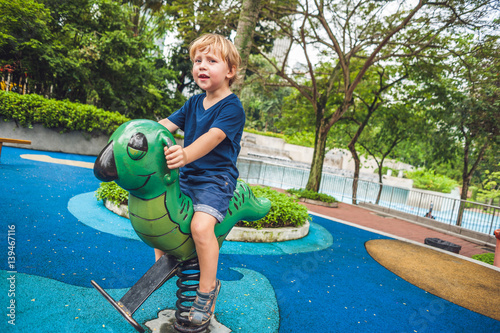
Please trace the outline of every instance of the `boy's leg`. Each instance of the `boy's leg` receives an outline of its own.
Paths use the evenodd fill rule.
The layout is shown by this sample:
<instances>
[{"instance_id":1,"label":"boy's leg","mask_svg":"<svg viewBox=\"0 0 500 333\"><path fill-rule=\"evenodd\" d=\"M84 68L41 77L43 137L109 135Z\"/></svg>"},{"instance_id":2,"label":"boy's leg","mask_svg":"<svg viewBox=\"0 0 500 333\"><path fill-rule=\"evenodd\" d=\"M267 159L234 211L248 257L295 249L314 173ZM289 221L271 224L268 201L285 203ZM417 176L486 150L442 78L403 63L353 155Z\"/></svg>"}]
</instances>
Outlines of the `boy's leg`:
<instances>
[{"instance_id":1,"label":"boy's leg","mask_svg":"<svg viewBox=\"0 0 500 333\"><path fill-rule=\"evenodd\" d=\"M199 290L202 292L207 293L211 291L215 288L219 253L219 245L214 232L214 228L217 222L216 218L211 215L200 211L194 213L191 223L191 231L197 252L200 269L200 279Z\"/></svg>"}]
</instances>

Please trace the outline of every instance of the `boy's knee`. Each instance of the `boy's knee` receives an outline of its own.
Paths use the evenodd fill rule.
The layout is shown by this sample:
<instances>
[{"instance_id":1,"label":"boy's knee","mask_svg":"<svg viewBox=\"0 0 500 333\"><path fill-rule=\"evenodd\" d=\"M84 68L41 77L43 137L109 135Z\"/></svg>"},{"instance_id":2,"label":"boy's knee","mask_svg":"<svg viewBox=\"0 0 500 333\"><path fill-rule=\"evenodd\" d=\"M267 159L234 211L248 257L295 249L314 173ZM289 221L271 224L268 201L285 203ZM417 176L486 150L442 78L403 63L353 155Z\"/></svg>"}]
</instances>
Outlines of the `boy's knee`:
<instances>
[{"instance_id":1,"label":"boy's knee","mask_svg":"<svg viewBox=\"0 0 500 333\"><path fill-rule=\"evenodd\" d=\"M203 234L205 229L202 223L197 223L196 221L192 221L191 226L191 232L193 236L193 237L197 237L199 235Z\"/></svg>"},{"instance_id":2,"label":"boy's knee","mask_svg":"<svg viewBox=\"0 0 500 333\"><path fill-rule=\"evenodd\" d=\"M194 218L192 219L191 228L191 232L194 238L207 237L214 233L214 228L216 221L214 217L210 216L210 218ZM211 220L213 219L214 221Z\"/></svg>"}]
</instances>

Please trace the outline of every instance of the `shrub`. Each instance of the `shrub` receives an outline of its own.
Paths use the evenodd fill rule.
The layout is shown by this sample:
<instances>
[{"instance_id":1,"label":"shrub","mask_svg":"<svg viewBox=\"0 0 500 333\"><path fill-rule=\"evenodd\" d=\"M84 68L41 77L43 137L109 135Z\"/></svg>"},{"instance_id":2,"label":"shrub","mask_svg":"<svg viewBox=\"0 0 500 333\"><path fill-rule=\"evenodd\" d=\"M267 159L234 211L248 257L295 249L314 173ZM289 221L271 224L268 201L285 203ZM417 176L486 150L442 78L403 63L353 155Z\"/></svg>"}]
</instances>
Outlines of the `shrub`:
<instances>
[{"instance_id":1,"label":"shrub","mask_svg":"<svg viewBox=\"0 0 500 333\"><path fill-rule=\"evenodd\" d=\"M265 197L271 201L271 208L269 213L262 219L253 222L245 221L237 222L237 226L254 228L256 229L267 228L290 227L295 227L302 226L306 221L311 219L305 206L299 204L297 199L294 198L267 187L255 186L251 186L252 190L256 197Z\"/></svg>"},{"instance_id":2,"label":"shrub","mask_svg":"<svg viewBox=\"0 0 500 333\"><path fill-rule=\"evenodd\" d=\"M119 126L130 119L117 112L111 112L103 110L91 105L47 99L39 95L33 94L22 95L10 92L0 91L0 115L5 121L10 120L15 120L21 127L31 127L36 123L42 124L44 127L49 128L57 129L61 132L67 132L72 130L90 132L97 130L109 135L113 133Z\"/></svg>"},{"instance_id":3,"label":"shrub","mask_svg":"<svg viewBox=\"0 0 500 333\"><path fill-rule=\"evenodd\" d=\"M264 218L254 222L242 221L236 224L239 226L259 229L273 227L286 227L288 226L295 227L303 225L305 221L311 219L305 206L299 204L296 199L290 197L285 194L269 188L257 186L251 186L253 192L256 197L263 197L268 198L271 202L271 210ZM116 204L128 204L128 192L119 187L115 182L102 182L100 187L96 192L96 196L98 200L108 200Z\"/></svg>"},{"instance_id":4,"label":"shrub","mask_svg":"<svg viewBox=\"0 0 500 333\"><path fill-rule=\"evenodd\" d=\"M490 200L492 206L494 201L494 200L500 197L500 171L496 171L490 172L490 170L485 170L484 175L485 173L486 179L482 183L483 188L478 190L478 194L480 198L486 200ZM500 162L498 166L500 168Z\"/></svg>"},{"instance_id":5,"label":"shrub","mask_svg":"<svg viewBox=\"0 0 500 333\"><path fill-rule=\"evenodd\" d=\"M299 198L303 198L320 201L327 203L331 203L336 202L338 201L333 197L329 195L308 190L304 189L288 189L287 192L298 197Z\"/></svg>"},{"instance_id":6,"label":"shrub","mask_svg":"<svg viewBox=\"0 0 500 333\"><path fill-rule=\"evenodd\" d=\"M120 187L114 182L101 182L98 190L97 188L95 195L97 198L97 200L108 200L117 205L124 204L128 204L129 192L125 190Z\"/></svg>"},{"instance_id":7,"label":"shrub","mask_svg":"<svg viewBox=\"0 0 500 333\"><path fill-rule=\"evenodd\" d=\"M254 129L249 128L245 128L244 131L249 133L261 135L266 136L279 138L284 139L285 137L284 135L280 133L259 131Z\"/></svg>"},{"instance_id":8,"label":"shrub","mask_svg":"<svg viewBox=\"0 0 500 333\"><path fill-rule=\"evenodd\" d=\"M476 186L470 186L469 189L471 192L471 197L470 199L475 202L477 201L478 192L479 188Z\"/></svg>"},{"instance_id":9,"label":"shrub","mask_svg":"<svg viewBox=\"0 0 500 333\"><path fill-rule=\"evenodd\" d=\"M493 265L494 261L494 253L486 253L482 254L477 254L472 256L473 259L477 260Z\"/></svg>"},{"instance_id":10,"label":"shrub","mask_svg":"<svg viewBox=\"0 0 500 333\"><path fill-rule=\"evenodd\" d=\"M437 174L432 170L421 169L414 171L405 173L407 178L414 179L413 187L417 188L445 193L451 193L451 190L458 186L458 183L454 180L442 175Z\"/></svg>"},{"instance_id":11,"label":"shrub","mask_svg":"<svg viewBox=\"0 0 500 333\"><path fill-rule=\"evenodd\" d=\"M313 148L314 147L315 139L315 134L311 132L300 132L294 131L293 134L289 134L285 136L285 142L289 144L291 144Z\"/></svg>"},{"instance_id":12,"label":"shrub","mask_svg":"<svg viewBox=\"0 0 500 333\"><path fill-rule=\"evenodd\" d=\"M399 172L399 170L385 166L383 167L382 168L382 173L383 175L387 175L388 170L391 170L392 172L391 176L397 176ZM375 174L378 174L379 170L379 168L376 168L374 171Z\"/></svg>"}]
</instances>

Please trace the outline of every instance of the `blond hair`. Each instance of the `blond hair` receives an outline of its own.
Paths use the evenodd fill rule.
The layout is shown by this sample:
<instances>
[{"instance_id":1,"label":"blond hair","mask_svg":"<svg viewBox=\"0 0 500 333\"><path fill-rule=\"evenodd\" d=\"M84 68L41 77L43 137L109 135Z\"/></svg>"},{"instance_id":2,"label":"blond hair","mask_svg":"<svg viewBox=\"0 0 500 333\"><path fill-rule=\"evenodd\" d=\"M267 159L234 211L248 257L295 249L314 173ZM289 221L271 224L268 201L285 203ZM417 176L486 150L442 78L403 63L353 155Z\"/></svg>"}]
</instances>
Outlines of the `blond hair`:
<instances>
[{"instance_id":1,"label":"blond hair","mask_svg":"<svg viewBox=\"0 0 500 333\"><path fill-rule=\"evenodd\" d=\"M194 61L194 57L197 51L203 51L211 48L211 50L220 56L226 63L231 71L234 66L236 71L235 75L229 80L229 86L239 79L238 71L241 63L241 58L236 48L233 43L223 36L218 34L208 33L210 34L205 34L199 37L192 42L189 47L189 54L192 62Z\"/></svg>"}]
</instances>

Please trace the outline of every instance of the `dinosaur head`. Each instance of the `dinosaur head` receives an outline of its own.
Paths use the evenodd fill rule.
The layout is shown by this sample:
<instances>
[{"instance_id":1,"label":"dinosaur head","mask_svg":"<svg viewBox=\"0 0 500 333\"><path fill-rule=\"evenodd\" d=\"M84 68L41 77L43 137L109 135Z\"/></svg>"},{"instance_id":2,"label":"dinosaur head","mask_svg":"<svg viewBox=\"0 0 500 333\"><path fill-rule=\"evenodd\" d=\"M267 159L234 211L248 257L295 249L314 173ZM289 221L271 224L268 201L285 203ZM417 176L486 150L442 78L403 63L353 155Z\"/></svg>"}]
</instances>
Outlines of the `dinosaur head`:
<instances>
[{"instance_id":1,"label":"dinosaur head","mask_svg":"<svg viewBox=\"0 0 500 333\"><path fill-rule=\"evenodd\" d=\"M94 175L100 180L105 182L114 181L121 187L137 197L147 199L156 197L165 191L165 179L171 179L172 183L178 176L178 171L167 169L163 147L175 145L175 140L170 132L163 126L153 120L132 120L123 124L114 132L105 148L101 151L94 165Z\"/></svg>"}]
</instances>

